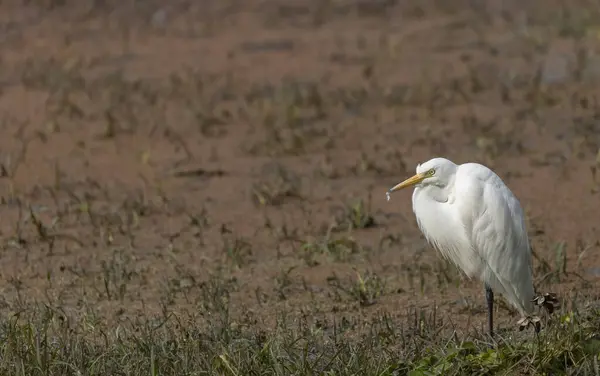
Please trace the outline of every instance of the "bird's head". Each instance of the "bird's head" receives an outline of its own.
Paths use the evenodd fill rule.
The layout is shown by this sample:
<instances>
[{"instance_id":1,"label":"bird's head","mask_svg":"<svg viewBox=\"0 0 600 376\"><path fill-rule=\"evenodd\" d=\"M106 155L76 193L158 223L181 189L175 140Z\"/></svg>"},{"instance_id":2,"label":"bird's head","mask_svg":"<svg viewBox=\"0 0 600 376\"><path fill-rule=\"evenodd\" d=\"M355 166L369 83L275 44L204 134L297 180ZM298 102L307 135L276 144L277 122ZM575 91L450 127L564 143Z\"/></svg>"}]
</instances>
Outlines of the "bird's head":
<instances>
[{"instance_id":1,"label":"bird's head","mask_svg":"<svg viewBox=\"0 0 600 376\"><path fill-rule=\"evenodd\" d=\"M452 178L456 172L457 165L445 158L434 158L424 163L416 166L416 174L391 188L387 193L391 193L411 186L429 186L446 187L452 180Z\"/></svg>"}]
</instances>

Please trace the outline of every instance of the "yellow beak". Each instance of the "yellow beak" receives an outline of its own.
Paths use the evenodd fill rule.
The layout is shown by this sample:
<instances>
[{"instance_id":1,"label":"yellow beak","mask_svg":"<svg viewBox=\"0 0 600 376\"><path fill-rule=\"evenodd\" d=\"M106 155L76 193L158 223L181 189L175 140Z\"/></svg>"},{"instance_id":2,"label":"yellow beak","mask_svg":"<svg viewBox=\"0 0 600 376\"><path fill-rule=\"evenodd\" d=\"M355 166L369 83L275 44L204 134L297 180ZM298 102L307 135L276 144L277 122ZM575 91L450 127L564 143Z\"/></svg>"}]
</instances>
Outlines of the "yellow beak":
<instances>
[{"instance_id":1,"label":"yellow beak","mask_svg":"<svg viewBox=\"0 0 600 376\"><path fill-rule=\"evenodd\" d=\"M395 191L415 185L421 182L426 178L425 174L416 174L393 187L387 192L391 193Z\"/></svg>"}]
</instances>

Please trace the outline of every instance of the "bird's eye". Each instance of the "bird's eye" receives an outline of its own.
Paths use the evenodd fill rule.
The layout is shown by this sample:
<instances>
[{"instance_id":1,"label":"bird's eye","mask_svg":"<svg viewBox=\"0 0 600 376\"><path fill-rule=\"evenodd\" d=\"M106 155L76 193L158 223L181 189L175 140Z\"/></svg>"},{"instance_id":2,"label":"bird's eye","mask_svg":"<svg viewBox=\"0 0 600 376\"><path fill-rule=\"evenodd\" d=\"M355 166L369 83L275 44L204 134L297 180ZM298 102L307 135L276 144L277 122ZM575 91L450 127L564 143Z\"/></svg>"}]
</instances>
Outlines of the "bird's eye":
<instances>
[{"instance_id":1,"label":"bird's eye","mask_svg":"<svg viewBox=\"0 0 600 376\"><path fill-rule=\"evenodd\" d=\"M435 173L435 169L431 168L433 169L428 170L427 175L429 176L433 176Z\"/></svg>"}]
</instances>

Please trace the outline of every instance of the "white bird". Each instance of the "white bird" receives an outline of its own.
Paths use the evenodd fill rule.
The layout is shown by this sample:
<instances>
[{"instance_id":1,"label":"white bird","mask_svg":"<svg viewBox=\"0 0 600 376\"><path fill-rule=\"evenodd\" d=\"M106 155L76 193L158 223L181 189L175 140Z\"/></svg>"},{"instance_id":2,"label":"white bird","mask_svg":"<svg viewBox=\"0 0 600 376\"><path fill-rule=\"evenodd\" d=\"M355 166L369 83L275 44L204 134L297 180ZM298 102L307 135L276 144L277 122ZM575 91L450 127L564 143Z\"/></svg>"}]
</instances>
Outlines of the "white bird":
<instances>
[{"instance_id":1,"label":"white bird","mask_svg":"<svg viewBox=\"0 0 600 376\"><path fill-rule=\"evenodd\" d=\"M479 278L485 286L488 314L488 330L493 337L493 307L494 291L501 294L521 315L521 328L531 324L539 331L539 318L533 316L535 304L546 306L555 302L554 294L549 294L537 299L533 285L531 251L522 208L518 200L497 174L485 166L475 163L456 164L446 158L435 158L417 166L415 175L396 185L387 192L388 201L391 193L410 186L415 186L412 198L413 208L418 226L430 244L465 273L470 278Z\"/></svg>"}]
</instances>

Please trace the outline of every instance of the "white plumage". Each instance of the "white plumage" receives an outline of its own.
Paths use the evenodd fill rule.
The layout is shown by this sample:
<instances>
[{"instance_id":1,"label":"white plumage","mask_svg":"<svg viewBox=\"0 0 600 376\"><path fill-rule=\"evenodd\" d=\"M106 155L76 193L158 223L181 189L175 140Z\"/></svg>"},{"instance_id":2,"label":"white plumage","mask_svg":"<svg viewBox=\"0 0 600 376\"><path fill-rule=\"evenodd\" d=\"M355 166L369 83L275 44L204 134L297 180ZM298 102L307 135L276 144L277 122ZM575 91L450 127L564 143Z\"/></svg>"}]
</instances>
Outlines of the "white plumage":
<instances>
[{"instance_id":1,"label":"white plumage","mask_svg":"<svg viewBox=\"0 0 600 376\"><path fill-rule=\"evenodd\" d=\"M531 252L522 209L520 203L510 190L494 172L483 165L472 163L457 165L444 158L435 158L416 167L416 175L390 189L389 193L410 186L415 186L412 198L413 208L419 227L428 241L445 257L449 259L470 278L476 277L485 283L487 295L489 315L489 331L493 335L492 309L493 305L493 291L499 293L525 317L533 315L535 293L533 283L531 261Z\"/></svg>"}]
</instances>

